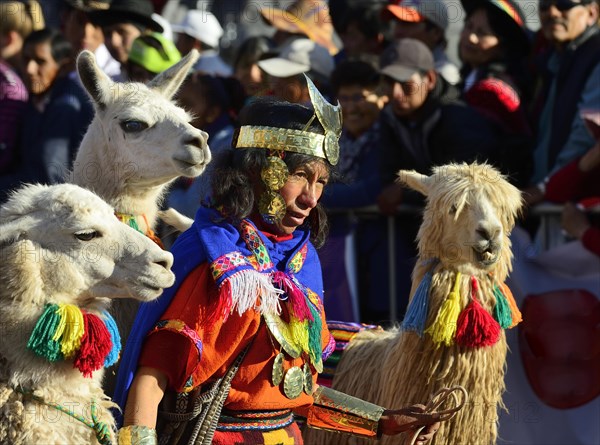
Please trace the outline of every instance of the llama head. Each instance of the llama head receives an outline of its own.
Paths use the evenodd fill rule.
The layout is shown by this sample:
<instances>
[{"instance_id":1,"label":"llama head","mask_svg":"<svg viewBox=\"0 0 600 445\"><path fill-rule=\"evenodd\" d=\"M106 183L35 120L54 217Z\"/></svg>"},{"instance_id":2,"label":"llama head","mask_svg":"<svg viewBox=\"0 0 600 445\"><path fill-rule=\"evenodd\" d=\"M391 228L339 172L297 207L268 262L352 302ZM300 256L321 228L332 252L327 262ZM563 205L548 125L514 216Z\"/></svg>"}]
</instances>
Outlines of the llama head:
<instances>
[{"instance_id":1,"label":"llama head","mask_svg":"<svg viewBox=\"0 0 600 445\"><path fill-rule=\"evenodd\" d=\"M7 203L0 208L0 277L4 288L0 293L3 306L10 298L30 307L42 307L48 303L63 303L86 307L97 308L107 304L108 299L129 297L145 301L153 300L160 295L163 289L174 284L174 275L170 270L173 255L164 251L142 234L122 223L115 217L113 209L90 191L70 184L52 186L31 185L15 191Z\"/></svg>"},{"instance_id":2,"label":"llama head","mask_svg":"<svg viewBox=\"0 0 600 445\"><path fill-rule=\"evenodd\" d=\"M128 186L132 188L160 186L180 176L195 177L203 172L211 157L207 143L208 135L190 124L191 116L171 100L199 56L195 49L175 65L158 75L147 85L133 82L125 83L114 82L100 70L92 53L88 51L81 52L77 59L77 69L83 85L93 101L96 113L82 144L74 167L80 171L85 170L85 185L96 190L95 182L104 183L107 175L117 174L113 171L101 172L98 165L76 165L90 162L85 153L88 148L102 146L103 152L93 159L106 158L113 169L121 169Z\"/></svg>"},{"instance_id":3,"label":"llama head","mask_svg":"<svg viewBox=\"0 0 600 445\"><path fill-rule=\"evenodd\" d=\"M427 202L418 236L420 258L437 258L446 266L468 273L494 272L502 281L510 271L512 255L509 236L522 205L522 200L519 190L513 186L492 166L485 164L466 164L462 163L435 167L431 176L422 175L414 171L400 171L398 181L425 195Z\"/></svg>"}]
</instances>

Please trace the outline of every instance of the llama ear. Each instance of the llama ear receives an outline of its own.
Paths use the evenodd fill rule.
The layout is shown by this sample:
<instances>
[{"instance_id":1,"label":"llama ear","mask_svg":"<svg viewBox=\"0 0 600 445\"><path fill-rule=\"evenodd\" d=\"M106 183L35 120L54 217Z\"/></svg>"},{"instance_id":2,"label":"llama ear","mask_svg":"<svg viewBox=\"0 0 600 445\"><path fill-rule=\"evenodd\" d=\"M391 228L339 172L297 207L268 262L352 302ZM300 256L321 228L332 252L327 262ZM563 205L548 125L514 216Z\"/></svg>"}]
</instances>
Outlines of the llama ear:
<instances>
[{"instance_id":1,"label":"llama ear","mask_svg":"<svg viewBox=\"0 0 600 445\"><path fill-rule=\"evenodd\" d=\"M4 221L0 226L0 247L5 246L12 244L27 235L27 221L23 221L23 218L18 217L8 221L4 220L4 215L2 215Z\"/></svg>"},{"instance_id":2,"label":"llama ear","mask_svg":"<svg viewBox=\"0 0 600 445\"><path fill-rule=\"evenodd\" d=\"M398 173L398 177L396 180L397 183L403 184L427 196L429 192L429 181L430 177L419 173L413 170L400 170Z\"/></svg>"},{"instance_id":3,"label":"llama ear","mask_svg":"<svg viewBox=\"0 0 600 445\"><path fill-rule=\"evenodd\" d=\"M199 55L197 50L193 49L183 58L177 63L158 75L147 84L149 88L160 93L168 99L171 99L177 91L198 59Z\"/></svg>"},{"instance_id":4,"label":"llama ear","mask_svg":"<svg viewBox=\"0 0 600 445\"><path fill-rule=\"evenodd\" d=\"M97 66L94 54L88 50L84 50L79 55L77 59L77 68L82 84L95 103L100 109L105 109L108 97L107 93L112 89L113 81Z\"/></svg>"}]
</instances>

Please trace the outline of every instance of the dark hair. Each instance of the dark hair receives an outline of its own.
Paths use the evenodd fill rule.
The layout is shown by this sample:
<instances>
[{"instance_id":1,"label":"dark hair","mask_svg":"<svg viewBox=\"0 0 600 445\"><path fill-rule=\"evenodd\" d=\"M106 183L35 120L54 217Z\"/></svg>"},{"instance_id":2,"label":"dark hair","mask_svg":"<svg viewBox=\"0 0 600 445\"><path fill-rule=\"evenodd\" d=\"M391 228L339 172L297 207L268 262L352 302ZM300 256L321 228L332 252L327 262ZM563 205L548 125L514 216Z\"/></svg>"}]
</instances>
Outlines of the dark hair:
<instances>
[{"instance_id":1,"label":"dark hair","mask_svg":"<svg viewBox=\"0 0 600 445\"><path fill-rule=\"evenodd\" d=\"M219 208L226 217L234 221L240 220L248 216L253 212L255 201L253 186L253 180L257 177L256 172L260 172L267 164L267 150L261 148L227 149L215 162L216 167L211 181L213 206ZM257 98L241 110L240 119L241 125L258 126L268 126L298 130L303 129L313 116L313 110L299 104L280 101L270 98ZM327 233L327 220L323 207L319 204L311 211L306 223L311 231L311 240L316 247L320 247L324 243ZM325 166L330 169L330 164L325 160L309 155L286 151L283 159L291 173L299 167L315 161L322 161ZM318 119L314 119L307 130L319 134L324 134L324 130Z\"/></svg>"},{"instance_id":2,"label":"dark hair","mask_svg":"<svg viewBox=\"0 0 600 445\"><path fill-rule=\"evenodd\" d=\"M73 49L69 41L58 30L51 28L46 28L38 31L35 31L28 35L24 41L24 46L31 44L35 45L48 42L50 44L51 54L56 63L61 64L66 61L69 61L73 56Z\"/></svg>"},{"instance_id":3,"label":"dark hair","mask_svg":"<svg viewBox=\"0 0 600 445\"><path fill-rule=\"evenodd\" d=\"M379 34L383 34L386 40L390 38L390 31L391 27L390 23L381 19L381 13L383 4L361 4L356 6L347 8L341 13L338 21L333 24L336 25L336 32L343 33L347 31L349 25L354 24L360 33L369 39L373 39L377 38Z\"/></svg>"},{"instance_id":4,"label":"dark hair","mask_svg":"<svg viewBox=\"0 0 600 445\"><path fill-rule=\"evenodd\" d=\"M271 54L274 50L274 44L270 39L264 36L255 36L247 38L245 41L244 40L237 50L233 65L234 69L236 69L240 66L246 67L254 64L263 59L266 54Z\"/></svg>"},{"instance_id":5,"label":"dark hair","mask_svg":"<svg viewBox=\"0 0 600 445\"><path fill-rule=\"evenodd\" d=\"M336 67L331 76L331 86L333 91L337 94L340 88L346 86L352 86L356 85L364 87L374 87L378 85L380 77L378 71L371 63L361 60L350 59L340 62Z\"/></svg>"},{"instance_id":6,"label":"dark hair","mask_svg":"<svg viewBox=\"0 0 600 445\"><path fill-rule=\"evenodd\" d=\"M483 3L481 6L472 10L467 14L467 18L480 8L485 10L489 24L493 32L497 36L504 51L504 55L505 59L509 59L523 56L529 53L529 46L523 44L523 38L518 34L523 32L518 25L507 13L490 3Z\"/></svg>"}]
</instances>

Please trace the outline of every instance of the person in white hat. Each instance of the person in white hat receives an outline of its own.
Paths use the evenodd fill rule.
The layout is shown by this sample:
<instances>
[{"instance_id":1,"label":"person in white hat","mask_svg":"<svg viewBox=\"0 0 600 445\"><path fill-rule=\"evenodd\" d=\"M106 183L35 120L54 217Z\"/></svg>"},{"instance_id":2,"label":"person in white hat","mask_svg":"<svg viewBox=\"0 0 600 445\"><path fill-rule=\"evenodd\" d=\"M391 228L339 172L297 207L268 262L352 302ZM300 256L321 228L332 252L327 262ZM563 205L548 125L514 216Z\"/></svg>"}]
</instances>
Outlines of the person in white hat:
<instances>
[{"instance_id":1,"label":"person in white hat","mask_svg":"<svg viewBox=\"0 0 600 445\"><path fill-rule=\"evenodd\" d=\"M268 74L273 95L285 101L296 103L308 103L310 99L303 73L307 75L318 87L322 91L327 91L329 83L329 78L334 68L334 59L326 48L307 38L295 38L282 48L278 56L257 62L259 67Z\"/></svg>"},{"instance_id":2,"label":"person in white hat","mask_svg":"<svg viewBox=\"0 0 600 445\"><path fill-rule=\"evenodd\" d=\"M222 60L218 53L219 41L223 34L223 30L218 20L211 12L203 10L189 10L180 23L172 26L172 30L179 35L176 41L176 45L183 56L195 48L200 52L200 57L194 68L195 71L201 71L211 75L228 76L232 75L232 70L230 66Z\"/></svg>"}]
</instances>

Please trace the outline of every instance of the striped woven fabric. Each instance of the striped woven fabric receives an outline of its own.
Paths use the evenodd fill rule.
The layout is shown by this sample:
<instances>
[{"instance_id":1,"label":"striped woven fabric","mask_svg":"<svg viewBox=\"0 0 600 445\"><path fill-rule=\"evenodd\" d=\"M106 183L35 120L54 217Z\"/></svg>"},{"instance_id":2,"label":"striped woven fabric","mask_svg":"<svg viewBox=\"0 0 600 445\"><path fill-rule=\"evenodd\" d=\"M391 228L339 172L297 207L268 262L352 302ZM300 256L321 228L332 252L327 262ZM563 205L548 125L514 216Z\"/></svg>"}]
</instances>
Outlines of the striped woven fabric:
<instances>
[{"instance_id":1,"label":"striped woven fabric","mask_svg":"<svg viewBox=\"0 0 600 445\"><path fill-rule=\"evenodd\" d=\"M217 428L214 435L212 445L219 445L303 445L301 432L297 424L293 421L288 426L270 431L251 430L239 431L222 431Z\"/></svg>"},{"instance_id":2,"label":"striped woven fabric","mask_svg":"<svg viewBox=\"0 0 600 445\"><path fill-rule=\"evenodd\" d=\"M379 329L378 326L351 322L331 321L327 321L329 331L335 340L336 344L334 352L324 362L324 367L323 371L318 378L317 383L322 386L331 387L332 381L338 364L344 351L354 336L365 329Z\"/></svg>"},{"instance_id":3,"label":"striped woven fabric","mask_svg":"<svg viewBox=\"0 0 600 445\"><path fill-rule=\"evenodd\" d=\"M294 422L294 417L292 413L288 408L284 410L268 411L229 411L225 410L221 413L217 427L217 431L246 431L250 430L257 431L272 431L286 427Z\"/></svg>"}]
</instances>

